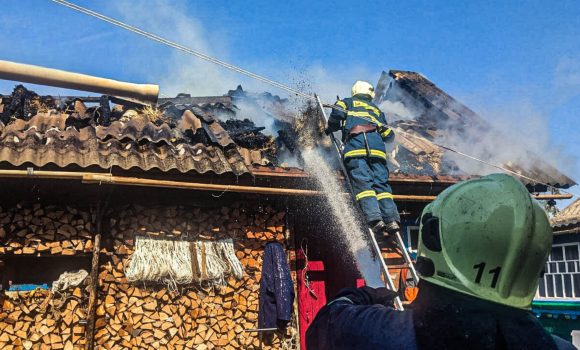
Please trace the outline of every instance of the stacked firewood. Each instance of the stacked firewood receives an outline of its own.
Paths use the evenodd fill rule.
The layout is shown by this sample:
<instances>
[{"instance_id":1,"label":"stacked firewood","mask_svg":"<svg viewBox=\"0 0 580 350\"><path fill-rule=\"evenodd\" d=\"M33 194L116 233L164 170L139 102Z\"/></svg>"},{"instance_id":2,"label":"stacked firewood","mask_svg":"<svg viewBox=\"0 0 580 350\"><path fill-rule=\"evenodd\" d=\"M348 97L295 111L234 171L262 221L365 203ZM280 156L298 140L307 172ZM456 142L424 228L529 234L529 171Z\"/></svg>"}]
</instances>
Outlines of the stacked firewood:
<instances>
[{"instance_id":1,"label":"stacked firewood","mask_svg":"<svg viewBox=\"0 0 580 350\"><path fill-rule=\"evenodd\" d=\"M255 349L259 346L258 334L244 331L258 328L259 293L263 248L268 241L277 241L283 244L285 239L285 214L276 212L270 207L234 205L212 210L180 206L166 207L145 207L133 205L110 210L107 225L112 237L108 243L105 238L105 248L111 256L109 260L101 263L99 278L99 294L96 315L95 346L102 349L113 350L128 348L137 349ZM174 239L216 239L233 238L236 255L245 267L245 275L239 281L229 275L226 287L208 288L202 284L181 286L178 292L170 292L166 286L145 281L132 283L127 280L124 272L134 248L134 243L136 235L144 235ZM286 334L277 333L264 348L280 348L282 343L290 341Z\"/></svg>"},{"instance_id":2,"label":"stacked firewood","mask_svg":"<svg viewBox=\"0 0 580 350\"><path fill-rule=\"evenodd\" d=\"M29 206L22 204L4 211L0 207L0 254L27 255L73 255L91 252L93 247L91 236L95 229L96 214L70 207L58 207L53 205L45 206L38 203Z\"/></svg>"},{"instance_id":3,"label":"stacked firewood","mask_svg":"<svg viewBox=\"0 0 580 350\"><path fill-rule=\"evenodd\" d=\"M116 208L109 211L109 229L113 242L106 241L105 245L112 243L114 253L122 255L132 253L134 249L134 239L136 235L141 235L172 239L183 238L215 239L232 238L240 244L242 238L247 238L251 246L243 249L251 249L255 242L254 250L270 241L284 242L284 212L275 213L272 207L253 206L252 208L244 207L237 203L230 207L224 207L212 210L203 210L197 207L189 208L182 206L156 207L148 208L137 205L132 205L121 208ZM255 260L248 263L255 264Z\"/></svg>"},{"instance_id":4,"label":"stacked firewood","mask_svg":"<svg viewBox=\"0 0 580 350\"><path fill-rule=\"evenodd\" d=\"M2 296L2 309L0 313L0 349L7 350L26 349L43 350L56 349L73 350L84 349L86 341L85 336L85 326L87 318L88 293L83 285L52 294L49 290L41 290L21 292L10 292Z\"/></svg>"}]
</instances>

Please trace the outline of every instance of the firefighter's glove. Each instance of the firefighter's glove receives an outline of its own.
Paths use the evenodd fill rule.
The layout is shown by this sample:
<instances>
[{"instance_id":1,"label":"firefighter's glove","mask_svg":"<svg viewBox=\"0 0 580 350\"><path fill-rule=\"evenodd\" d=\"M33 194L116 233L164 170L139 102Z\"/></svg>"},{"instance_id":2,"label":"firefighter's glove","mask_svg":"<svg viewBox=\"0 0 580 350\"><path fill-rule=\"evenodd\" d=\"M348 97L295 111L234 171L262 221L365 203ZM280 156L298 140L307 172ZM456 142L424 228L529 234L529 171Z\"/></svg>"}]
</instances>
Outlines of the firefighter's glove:
<instances>
[{"instance_id":1,"label":"firefighter's glove","mask_svg":"<svg viewBox=\"0 0 580 350\"><path fill-rule=\"evenodd\" d=\"M325 126L325 133L327 136L331 134L333 132L330 128L328 123L326 123Z\"/></svg>"},{"instance_id":2,"label":"firefighter's glove","mask_svg":"<svg viewBox=\"0 0 580 350\"><path fill-rule=\"evenodd\" d=\"M357 289L366 293L370 300L370 304L377 304L394 307L394 300L398 295L398 293L394 292L383 287L379 288L373 288L366 286L364 286Z\"/></svg>"}]
</instances>

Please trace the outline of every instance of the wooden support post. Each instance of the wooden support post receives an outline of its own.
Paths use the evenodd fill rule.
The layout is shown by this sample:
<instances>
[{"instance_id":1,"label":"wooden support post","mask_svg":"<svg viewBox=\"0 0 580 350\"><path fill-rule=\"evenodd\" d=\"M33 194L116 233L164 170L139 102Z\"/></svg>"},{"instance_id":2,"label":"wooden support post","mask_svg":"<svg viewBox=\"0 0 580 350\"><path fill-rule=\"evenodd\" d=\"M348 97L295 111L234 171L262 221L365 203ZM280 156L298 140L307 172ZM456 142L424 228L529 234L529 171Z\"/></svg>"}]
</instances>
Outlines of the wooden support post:
<instances>
[{"instance_id":1,"label":"wooden support post","mask_svg":"<svg viewBox=\"0 0 580 350\"><path fill-rule=\"evenodd\" d=\"M95 316L96 304L98 293L98 277L101 234L101 226L103 214L101 211L105 211L105 208L101 208L100 201L97 206L97 213L96 232L94 241L92 265L91 270L91 280L89 300L88 311L88 317L86 330L85 332L87 340L85 346L85 350L93 350L94 345L95 325Z\"/></svg>"},{"instance_id":2,"label":"wooden support post","mask_svg":"<svg viewBox=\"0 0 580 350\"><path fill-rule=\"evenodd\" d=\"M294 327L296 347L297 350L301 350L300 334L299 309L298 304L299 300L297 271L296 256L296 245L294 227L294 216L290 217L290 208L286 204L285 226L286 234L285 232L287 255L291 270L294 274L293 282L295 295L296 296L293 305L293 319L290 326Z\"/></svg>"}]
</instances>

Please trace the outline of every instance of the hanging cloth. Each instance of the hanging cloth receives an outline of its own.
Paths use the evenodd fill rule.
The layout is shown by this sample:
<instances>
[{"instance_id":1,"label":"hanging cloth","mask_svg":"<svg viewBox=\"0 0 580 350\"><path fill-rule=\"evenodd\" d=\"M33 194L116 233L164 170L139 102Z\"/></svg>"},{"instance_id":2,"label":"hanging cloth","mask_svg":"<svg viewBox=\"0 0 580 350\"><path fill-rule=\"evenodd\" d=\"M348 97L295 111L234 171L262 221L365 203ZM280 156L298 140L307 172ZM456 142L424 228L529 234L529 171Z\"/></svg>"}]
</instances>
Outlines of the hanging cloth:
<instances>
[{"instance_id":1,"label":"hanging cloth","mask_svg":"<svg viewBox=\"0 0 580 350\"><path fill-rule=\"evenodd\" d=\"M282 245L278 243L270 243L266 245L263 256L262 275L260 283L260 306L258 318L258 324L259 328L285 328L291 319L293 302L295 297L294 288L284 249Z\"/></svg>"}]
</instances>

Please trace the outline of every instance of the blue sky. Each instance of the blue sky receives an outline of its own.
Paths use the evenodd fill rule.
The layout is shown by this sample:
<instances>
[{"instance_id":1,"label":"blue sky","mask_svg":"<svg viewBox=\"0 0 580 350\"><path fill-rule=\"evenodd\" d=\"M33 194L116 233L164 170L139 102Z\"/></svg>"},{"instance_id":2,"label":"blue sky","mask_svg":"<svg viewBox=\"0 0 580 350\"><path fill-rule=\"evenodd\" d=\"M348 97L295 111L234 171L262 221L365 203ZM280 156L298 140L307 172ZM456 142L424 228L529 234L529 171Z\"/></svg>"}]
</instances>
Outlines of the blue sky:
<instances>
[{"instance_id":1,"label":"blue sky","mask_svg":"<svg viewBox=\"0 0 580 350\"><path fill-rule=\"evenodd\" d=\"M207 1L93 1L75 0L74 3L123 21L297 88L318 92L329 100L338 95L347 96L351 83L360 78L376 83L382 70L395 69L417 71L515 138L520 139L555 165L580 182L580 143L577 114L580 108L580 3L576 1L360 1L230 1L214 0L209 5ZM159 83L162 93L223 94L240 83L248 90L283 92L218 67L206 64L190 56L46 0L30 0L23 2L0 0L0 59L39 65L134 82ZM0 93L10 93L15 83L0 80ZM37 92L71 94L64 90L36 86Z\"/></svg>"}]
</instances>

